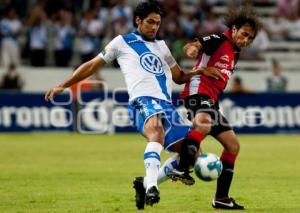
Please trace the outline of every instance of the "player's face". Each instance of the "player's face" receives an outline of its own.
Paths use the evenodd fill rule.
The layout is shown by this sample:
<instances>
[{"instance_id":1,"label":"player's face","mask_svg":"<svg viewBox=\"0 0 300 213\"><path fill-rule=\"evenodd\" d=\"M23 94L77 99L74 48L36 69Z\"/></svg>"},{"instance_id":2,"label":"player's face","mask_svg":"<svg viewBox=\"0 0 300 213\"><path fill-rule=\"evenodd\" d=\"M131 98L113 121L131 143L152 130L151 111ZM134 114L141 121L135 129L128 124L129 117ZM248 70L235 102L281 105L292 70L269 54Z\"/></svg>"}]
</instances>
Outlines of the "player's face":
<instances>
[{"instance_id":1,"label":"player's face","mask_svg":"<svg viewBox=\"0 0 300 213\"><path fill-rule=\"evenodd\" d=\"M159 14L155 13L150 13L147 17L142 20L138 17L136 21L137 23L139 32L143 34L146 37L150 39L152 39L156 37L156 35L161 23L161 17Z\"/></svg>"},{"instance_id":2,"label":"player's face","mask_svg":"<svg viewBox=\"0 0 300 213\"><path fill-rule=\"evenodd\" d=\"M244 25L239 29L238 29L234 26L232 29L232 36L234 44L239 48L242 48L247 46L251 44L253 41L255 37L255 34L251 26L249 25Z\"/></svg>"}]
</instances>

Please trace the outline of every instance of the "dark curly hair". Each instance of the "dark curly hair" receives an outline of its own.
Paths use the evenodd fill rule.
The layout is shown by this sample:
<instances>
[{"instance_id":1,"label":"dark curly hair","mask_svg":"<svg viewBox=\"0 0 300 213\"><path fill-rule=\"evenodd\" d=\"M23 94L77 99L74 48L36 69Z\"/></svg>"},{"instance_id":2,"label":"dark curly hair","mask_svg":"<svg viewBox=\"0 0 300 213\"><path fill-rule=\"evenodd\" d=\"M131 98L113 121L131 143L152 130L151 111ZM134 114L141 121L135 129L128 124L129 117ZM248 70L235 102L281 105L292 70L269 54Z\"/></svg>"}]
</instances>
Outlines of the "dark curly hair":
<instances>
[{"instance_id":1,"label":"dark curly hair","mask_svg":"<svg viewBox=\"0 0 300 213\"><path fill-rule=\"evenodd\" d=\"M262 25L260 20L257 15L255 11L253 10L248 6L244 7L238 7L240 8L233 7L229 8L228 11L227 15L225 17L225 24L230 30L234 26L238 29L240 29L243 25L247 24L251 26L254 32L255 37L256 36Z\"/></svg>"},{"instance_id":2,"label":"dark curly hair","mask_svg":"<svg viewBox=\"0 0 300 213\"><path fill-rule=\"evenodd\" d=\"M141 20L142 20L147 17L150 13L156 13L160 15L162 15L162 11L161 11L159 3L155 0L147 0L149 1L144 1L137 5L137 6L134 11L133 22L133 24L136 28L137 26L137 25L135 21L138 16Z\"/></svg>"}]
</instances>

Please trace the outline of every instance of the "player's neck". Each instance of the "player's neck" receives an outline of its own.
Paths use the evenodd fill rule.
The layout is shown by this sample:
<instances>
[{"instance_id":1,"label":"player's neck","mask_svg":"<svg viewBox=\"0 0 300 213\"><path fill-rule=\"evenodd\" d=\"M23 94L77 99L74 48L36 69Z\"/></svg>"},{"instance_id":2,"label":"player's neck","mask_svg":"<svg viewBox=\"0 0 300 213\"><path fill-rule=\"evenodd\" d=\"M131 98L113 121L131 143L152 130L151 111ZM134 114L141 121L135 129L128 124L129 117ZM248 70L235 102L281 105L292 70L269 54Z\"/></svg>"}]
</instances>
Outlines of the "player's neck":
<instances>
[{"instance_id":1,"label":"player's neck","mask_svg":"<svg viewBox=\"0 0 300 213\"><path fill-rule=\"evenodd\" d=\"M232 32L233 31L229 30L224 32L223 33L227 38L229 42L230 42L233 47L235 52L240 52L241 50L241 48L237 47L233 40L232 33Z\"/></svg>"},{"instance_id":2,"label":"player's neck","mask_svg":"<svg viewBox=\"0 0 300 213\"><path fill-rule=\"evenodd\" d=\"M142 37L143 40L147 41L154 42L156 38L155 37L153 38L148 38L138 31L138 29L137 29L133 32L136 34Z\"/></svg>"}]
</instances>

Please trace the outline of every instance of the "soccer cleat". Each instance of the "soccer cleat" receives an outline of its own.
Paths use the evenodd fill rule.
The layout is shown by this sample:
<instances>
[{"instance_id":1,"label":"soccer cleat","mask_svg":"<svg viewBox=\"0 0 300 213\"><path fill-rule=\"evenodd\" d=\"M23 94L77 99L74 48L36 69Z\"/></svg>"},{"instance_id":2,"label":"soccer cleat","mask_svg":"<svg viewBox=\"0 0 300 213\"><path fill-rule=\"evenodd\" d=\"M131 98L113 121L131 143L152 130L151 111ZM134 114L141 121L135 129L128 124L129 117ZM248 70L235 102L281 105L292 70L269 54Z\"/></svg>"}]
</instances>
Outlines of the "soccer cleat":
<instances>
[{"instance_id":1,"label":"soccer cleat","mask_svg":"<svg viewBox=\"0 0 300 213\"><path fill-rule=\"evenodd\" d=\"M227 197L223 198L214 198L212 202L212 207L216 209L220 209L235 210L243 210L245 209L244 206L242 206L236 203L234 199L232 198Z\"/></svg>"},{"instance_id":2,"label":"soccer cleat","mask_svg":"<svg viewBox=\"0 0 300 213\"><path fill-rule=\"evenodd\" d=\"M180 171L176 169L174 169L168 173L167 176L171 179L173 180L171 181L180 181L185 184L188 185L193 185L195 182L194 178L189 175L190 171Z\"/></svg>"},{"instance_id":3,"label":"soccer cleat","mask_svg":"<svg viewBox=\"0 0 300 213\"><path fill-rule=\"evenodd\" d=\"M142 177L135 177L135 178L133 182L133 188L134 188L136 193L135 196L136 205L137 209L144 209L145 199L145 189L143 185L144 178Z\"/></svg>"},{"instance_id":4,"label":"soccer cleat","mask_svg":"<svg viewBox=\"0 0 300 213\"><path fill-rule=\"evenodd\" d=\"M145 198L145 202L147 205L151 205L152 206L154 204L159 202L160 198L159 192L156 186L153 186L147 190Z\"/></svg>"}]
</instances>

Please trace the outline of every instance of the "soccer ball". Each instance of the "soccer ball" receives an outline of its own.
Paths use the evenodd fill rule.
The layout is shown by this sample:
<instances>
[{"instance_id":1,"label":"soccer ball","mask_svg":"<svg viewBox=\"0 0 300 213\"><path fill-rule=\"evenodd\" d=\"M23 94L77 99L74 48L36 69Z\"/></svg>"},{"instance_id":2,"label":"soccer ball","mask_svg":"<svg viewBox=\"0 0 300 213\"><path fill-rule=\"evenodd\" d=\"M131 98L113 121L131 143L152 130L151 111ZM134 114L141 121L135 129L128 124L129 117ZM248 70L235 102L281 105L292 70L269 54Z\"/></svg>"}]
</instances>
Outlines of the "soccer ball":
<instances>
[{"instance_id":1,"label":"soccer ball","mask_svg":"<svg viewBox=\"0 0 300 213\"><path fill-rule=\"evenodd\" d=\"M219 157L216 155L212 153L204 153L200 155L199 155L195 163L194 167L195 173L200 179L205 181L209 181L217 179L220 175L222 171L223 167L222 163Z\"/></svg>"}]
</instances>

